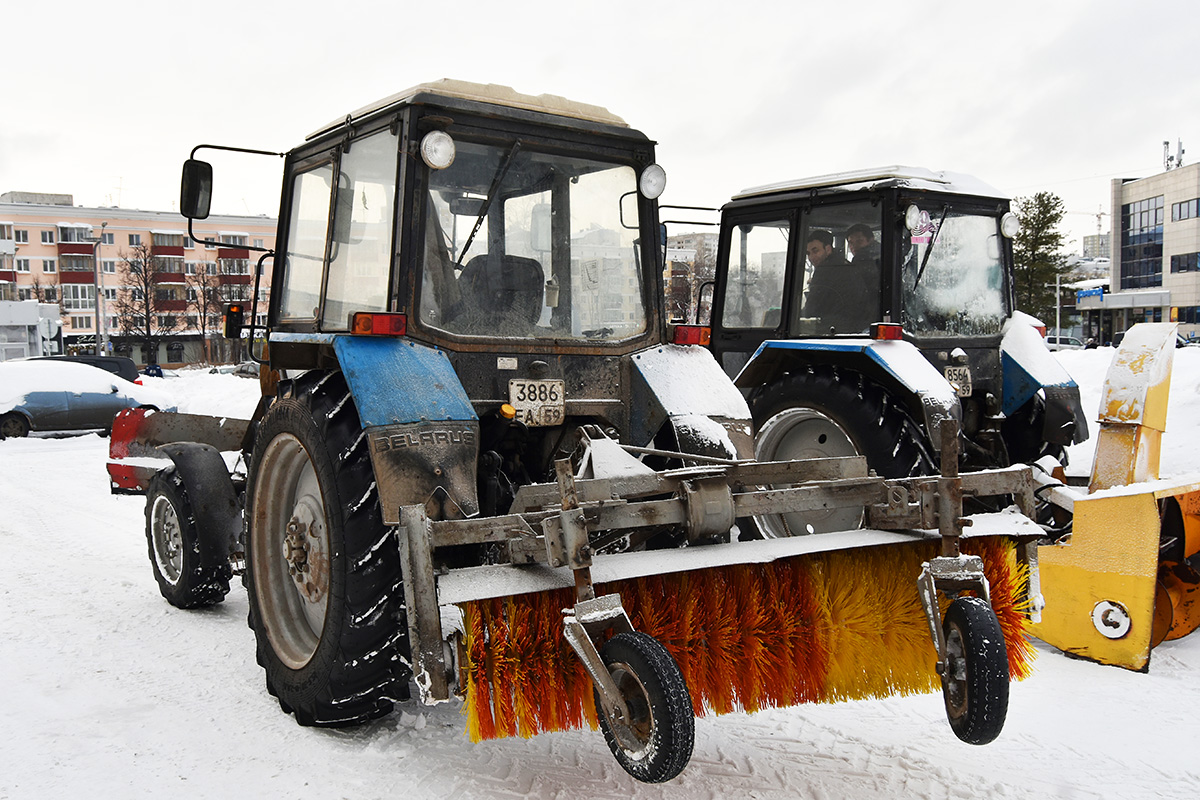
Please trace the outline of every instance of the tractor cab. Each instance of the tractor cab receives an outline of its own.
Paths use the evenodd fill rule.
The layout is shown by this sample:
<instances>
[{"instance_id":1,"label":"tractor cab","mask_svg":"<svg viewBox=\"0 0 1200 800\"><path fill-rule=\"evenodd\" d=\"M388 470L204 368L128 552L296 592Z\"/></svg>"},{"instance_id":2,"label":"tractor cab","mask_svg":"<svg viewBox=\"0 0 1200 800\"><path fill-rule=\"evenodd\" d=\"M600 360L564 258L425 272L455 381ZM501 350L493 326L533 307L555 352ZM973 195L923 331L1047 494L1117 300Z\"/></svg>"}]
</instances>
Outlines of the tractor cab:
<instances>
[{"instance_id":1,"label":"tractor cab","mask_svg":"<svg viewBox=\"0 0 1200 800\"><path fill-rule=\"evenodd\" d=\"M979 467L1034 459L1050 446L1060 456L1064 445L1087 438L1074 383L1025 330L1007 336L1025 315L1014 314L1011 237L1020 229L1006 197L970 176L905 167L888 167L787 182L746 190L722 208L710 346L727 373L754 398L801 366L861 375L880 386L926 428L921 470L933 469L937 461L936 418L956 417L964 434L964 460ZM892 347L893 364L871 341L903 340L932 366L912 366Z\"/></svg>"}]
</instances>

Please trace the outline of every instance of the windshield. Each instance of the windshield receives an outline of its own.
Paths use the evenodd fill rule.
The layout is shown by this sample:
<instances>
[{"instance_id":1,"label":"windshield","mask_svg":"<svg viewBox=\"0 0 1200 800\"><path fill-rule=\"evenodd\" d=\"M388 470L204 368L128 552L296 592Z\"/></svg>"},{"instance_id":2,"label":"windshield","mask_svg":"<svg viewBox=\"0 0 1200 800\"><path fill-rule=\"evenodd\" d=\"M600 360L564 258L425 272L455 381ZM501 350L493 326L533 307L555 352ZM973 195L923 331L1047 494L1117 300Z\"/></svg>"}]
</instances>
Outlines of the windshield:
<instances>
[{"instance_id":1,"label":"windshield","mask_svg":"<svg viewBox=\"0 0 1200 800\"><path fill-rule=\"evenodd\" d=\"M952 207L921 208L919 223L911 230L902 229L901 250L902 263L903 327L912 333L949 336L999 334L1007 314L998 217L955 212Z\"/></svg>"},{"instance_id":2,"label":"windshield","mask_svg":"<svg viewBox=\"0 0 1200 800\"><path fill-rule=\"evenodd\" d=\"M424 233L423 268L418 313L423 324L455 335L598 340L624 339L646 330L640 255L638 251L638 208L634 167L542 152L526 144L484 145L459 140L454 164L443 170L430 170Z\"/></svg>"}]
</instances>

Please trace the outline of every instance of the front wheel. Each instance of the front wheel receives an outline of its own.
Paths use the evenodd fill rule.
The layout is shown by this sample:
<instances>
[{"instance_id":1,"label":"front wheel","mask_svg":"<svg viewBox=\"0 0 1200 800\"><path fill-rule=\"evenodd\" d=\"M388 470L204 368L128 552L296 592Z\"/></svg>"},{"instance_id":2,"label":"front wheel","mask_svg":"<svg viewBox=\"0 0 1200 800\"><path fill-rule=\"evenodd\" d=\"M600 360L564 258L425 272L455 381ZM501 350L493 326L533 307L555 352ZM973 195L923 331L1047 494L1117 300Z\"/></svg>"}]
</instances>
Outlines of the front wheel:
<instances>
[{"instance_id":1,"label":"front wheel","mask_svg":"<svg viewBox=\"0 0 1200 800\"><path fill-rule=\"evenodd\" d=\"M942 675L943 694L948 718L953 732L964 742L979 745L990 743L1000 734L1006 719L1009 694L1008 660L1003 633L994 612L988 603L978 597L961 597L952 602L946 613L943 626L947 649L947 663Z\"/></svg>"},{"instance_id":2,"label":"front wheel","mask_svg":"<svg viewBox=\"0 0 1200 800\"><path fill-rule=\"evenodd\" d=\"M675 778L689 762L693 749L695 720L689 693L676 662L659 642L649 635L638 632L627 632L611 637L600 649L600 654L629 711L628 719L611 721L602 711L599 716L601 728L611 752L624 770L637 780L648 783L661 783ZM595 706L602 708L598 694Z\"/></svg>"},{"instance_id":3,"label":"front wheel","mask_svg":"<svg viewBox=\"0 0 1200 800\"><path fill-rule=\"evenodd\" d=\"M175 469L157 472L148 484L146 512L146 533L150 562L162 596L174 607L187 609L211 606L222 601L229 591L232 572L227 553L222 552L220 543L206 540L198 529L193 506L182 478Z\"/></svg>"}]
</instances>

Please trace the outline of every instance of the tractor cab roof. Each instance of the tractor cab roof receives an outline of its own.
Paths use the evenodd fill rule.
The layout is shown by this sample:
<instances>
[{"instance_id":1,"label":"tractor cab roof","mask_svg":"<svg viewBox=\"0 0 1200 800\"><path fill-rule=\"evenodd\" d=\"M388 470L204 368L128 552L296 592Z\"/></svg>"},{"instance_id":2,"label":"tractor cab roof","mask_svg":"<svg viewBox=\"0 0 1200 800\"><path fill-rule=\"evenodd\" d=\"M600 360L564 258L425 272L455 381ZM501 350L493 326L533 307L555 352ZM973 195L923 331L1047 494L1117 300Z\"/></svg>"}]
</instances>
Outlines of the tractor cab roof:
<instances>
[{"instance_id":1,"label":"tractor cab roof","mask_svg":"<svg viewBox=\"0 0 1200 800\"><path fill-rule=\"evenodd\" d=\"M595 124L628 129L628 124L620 117L599 106L579 102L551 94L531 95L520 93L509 87L496 84L484 84L444 78L439 80L420 84L365 106L316 130L307 137L309 141L349 124L354 124L368 117L387 112L403 106L427 103L438 105L457 105L463 102L492 105L533 112Z\"/></svg>"},{"instance_id":2,"label":"tractor cab roof","mask_svg":"<svg viewBox=\"0 0 1200 800\"><path fill-rule=\"evenodd\" d=\"M905 188L977 196L1008 199L1007 195L974 177L966 174L931 170L925 168L894 165L882 167L827 174L778 182L746 189L734 196L733 201L794 192L812 192L824 194L886 188Z\"/></svg>"}]
</instances>

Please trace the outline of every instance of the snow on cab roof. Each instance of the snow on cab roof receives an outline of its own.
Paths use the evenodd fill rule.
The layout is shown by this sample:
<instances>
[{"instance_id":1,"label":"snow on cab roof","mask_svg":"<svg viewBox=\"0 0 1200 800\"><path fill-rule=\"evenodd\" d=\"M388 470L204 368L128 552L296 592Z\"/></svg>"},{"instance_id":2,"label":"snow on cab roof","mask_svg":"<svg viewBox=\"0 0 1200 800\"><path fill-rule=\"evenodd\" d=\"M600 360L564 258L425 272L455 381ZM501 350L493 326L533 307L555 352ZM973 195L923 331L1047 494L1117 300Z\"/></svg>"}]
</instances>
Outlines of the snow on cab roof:
<instances>
[{"instance_id":1,"label":"snow on cab roof","mask_svg":"<svg viewBox=\"0 0 1200 800\"><path fill-rule=\"evenodd\" d=\"M557 95L543 94L537 96L520 93L507 86L496 84L484 84L444 78L433 82L423 83L363 107L351 113L348 117L335 120L313 132L307 137L308 141L348 122L352 122L383 109L409 101L419 94L429 94L452 98L488 103L628 128L627 123L620 117L599 106L573 101Z\"/></svg>"},{"instance_id":2,"label":"snow on cab roof","mask_svg":"<svg viewBox=\"0 0 1200 800\"><path fill-rule=\"evenodd\" d=\"M746 189L734 196L734 200L776 193L809 189L834 188L840 191L854 191L868 189L881 184L890 184L918 189L1000 198L1008 198L1006 194L970 175L945 171L934 171L926 168L893 165L882 167L834 173L784 181Z\"/></svg>"}]
</instances>

